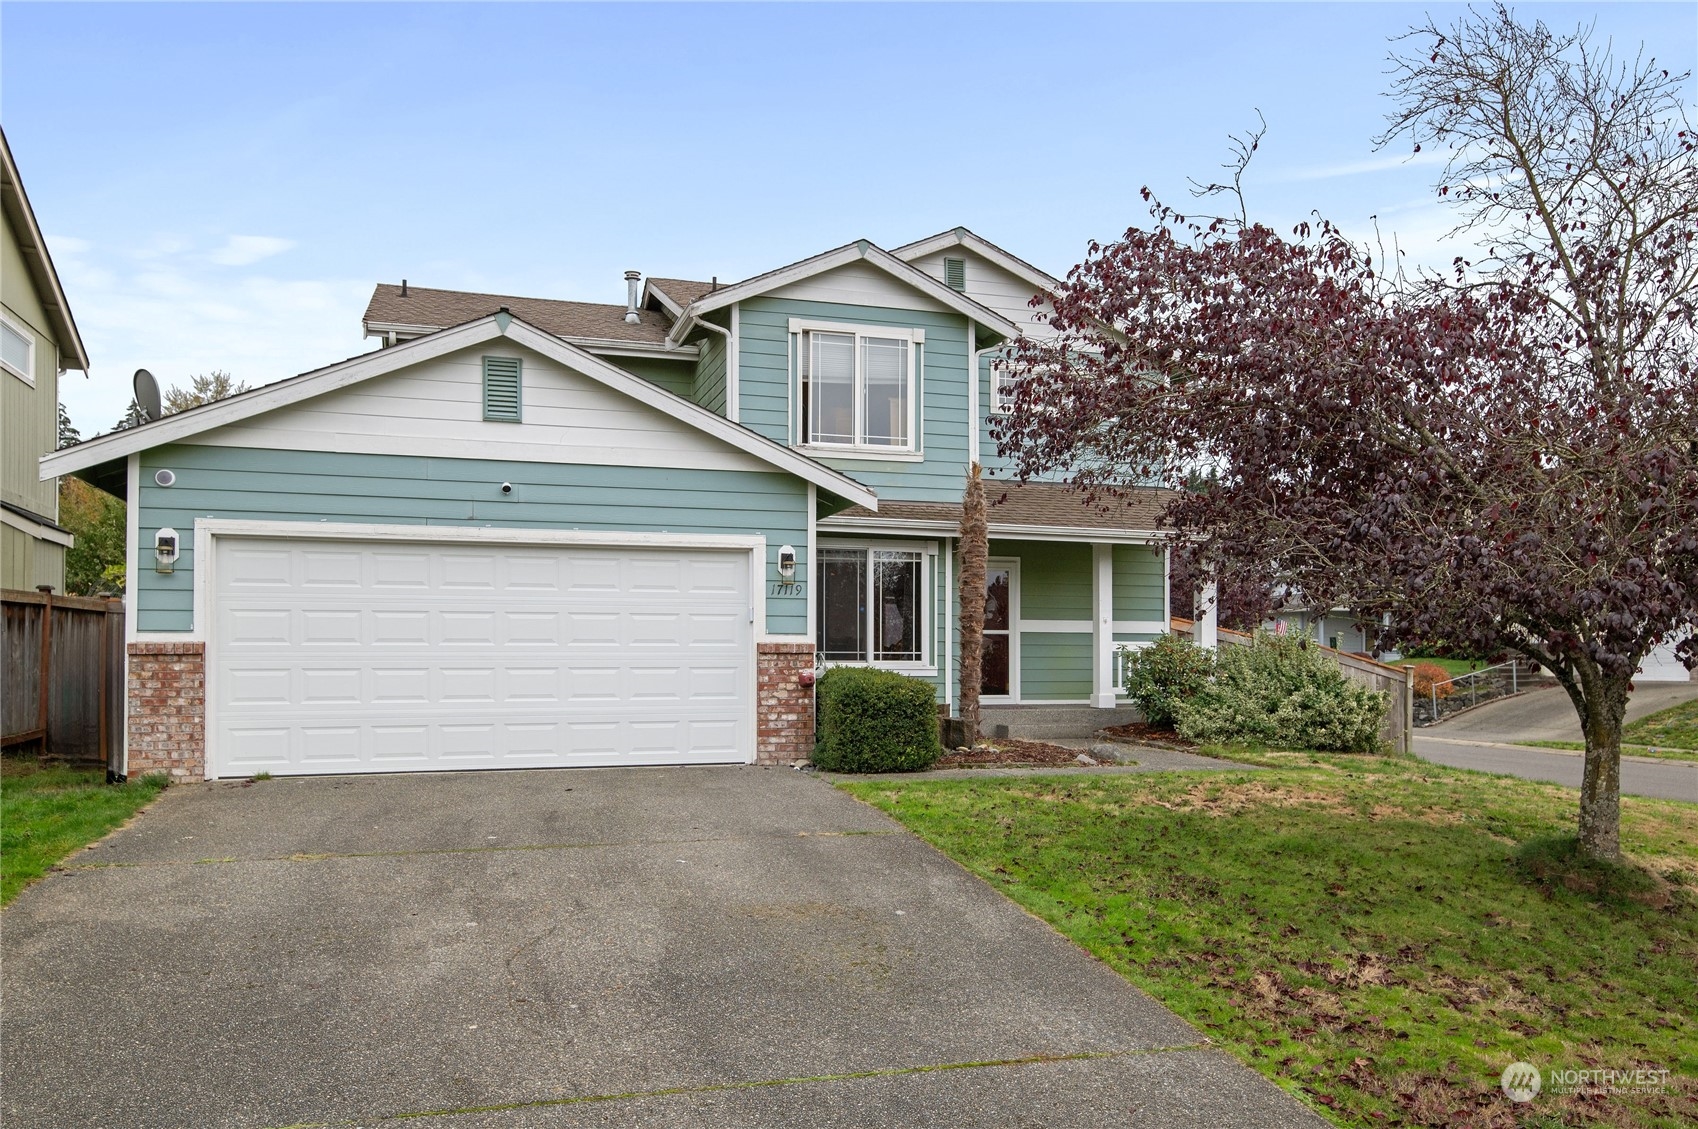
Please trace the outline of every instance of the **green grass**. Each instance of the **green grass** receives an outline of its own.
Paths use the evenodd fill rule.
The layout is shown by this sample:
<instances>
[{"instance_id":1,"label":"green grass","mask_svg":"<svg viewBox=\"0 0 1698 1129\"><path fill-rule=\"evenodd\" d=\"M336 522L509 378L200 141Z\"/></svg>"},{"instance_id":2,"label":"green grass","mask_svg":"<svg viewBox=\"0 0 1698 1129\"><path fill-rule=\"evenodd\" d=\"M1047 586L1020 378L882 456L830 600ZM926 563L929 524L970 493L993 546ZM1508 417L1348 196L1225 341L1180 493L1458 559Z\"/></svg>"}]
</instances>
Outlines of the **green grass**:
<instances>
[{"instance_id":1,"label":"green grass","mask_svg":"<svg viewBox=\"0 0 1698 1129\"><path fill-rule=\"evenodd\" d=\"M1698 751L1698 699L1694 699L1642 718L1627 725L1624 730L1624 739L1641 744Z\"/></svg>"},{"instance_id":2,"label":"green grass","mask_svg":"<svg viewBox=\"0 0 1698 1129\"><path fill-rule=\"evenodd\" d=\"M1445 658L1405 658L1399 662L1397 666L1413 666L1419 664L1432 664L1440 667L1453 677L1486 668L1489 664L1480 660Z\"/></svg>"},{"instance_id":3,"label":"green grass","mask_svg":"<svg viewBox=\"0 0 1698 1129\"><path fill-rule=\"evenodd\" d=\"M1698 1123L1698 1021L1693 1006L1698 947L1698 806L1625 797L1622 836L1632 864L1621 868L1586 866L1572 855L1576 793L1555 786L1452 770L1408 759L1233 751L1270 768L1257 772L849 782L838 786L882 808L1173 1009L1238 1057L1344 1125L1681 1126ZM1528 1107L1512 1106L1497 1087L1503 1067L1520 1059L1544 1068L1665 1067L1673 1073L1669 1093L1590 1099L1545 1093Z\"/></svg>"},{"instance_id":4,"label":"green grass","mask_svg":"<svg viewBox=\"0 0 1698 1129\"><path fill-rule=\"evenodd\" d=\"M126 821L165 787L164 776L140 778L121 785L106 785L102 771L38 764L31 759L8 757L0 759L0 905L6 904L68 854L96 840Z\"/></svg>"},{"instance_id":5,"label":"green grass","mask_svg":"<svg viewBox=\"0 0 1698 1129\"><path fill-rule=\"evenodd\" d=\"M1634 745L1623 742L1622 753L1628 755L1662 759L1691 761L1698 760L1698 749L1657 746ZM1584 743L1558 740L1546 740L1542 741L1520 741L1513 744L1528 747L1583 752L1585 748Z\"/></svg>"}]
</instances>

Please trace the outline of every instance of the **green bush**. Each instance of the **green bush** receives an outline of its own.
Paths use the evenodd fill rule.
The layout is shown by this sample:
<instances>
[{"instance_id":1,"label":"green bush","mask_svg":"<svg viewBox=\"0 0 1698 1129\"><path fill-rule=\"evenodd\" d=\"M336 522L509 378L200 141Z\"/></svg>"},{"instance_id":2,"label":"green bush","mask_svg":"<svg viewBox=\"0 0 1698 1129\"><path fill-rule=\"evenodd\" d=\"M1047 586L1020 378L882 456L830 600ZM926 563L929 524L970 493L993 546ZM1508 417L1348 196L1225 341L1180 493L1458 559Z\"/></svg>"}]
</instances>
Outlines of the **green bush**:
<instances>
[{"instance_id":1,"label":"green bush","mask_svg":"<svg viewBox=\"0 0 1698 1129\"><path fill-rule=\"evenodd\" d=\"M1149 725L1161 728L1172 728L1176 722L1178 705L1201 691L1214 668L1211 653L1186 639L1170 634L1163 634L1148 646L1131 653L1125 659L1125 680L1129 701L1142 711Z\"/></svg>"},{"instance_id":2,"label":"green bush","mask_svg":"<svg viewBox=\"0 0 1698 1129\"><path fill-rule=\"evenodd\" d=\"M838 667L827 671L818 683L819 731L813 761L824 770L853 773L921 771L931 766L941 754L934 689L928 684L893 672L859 667Z\"/></svg>"},{"instance_id":3,"label":"green bush","mask_svg":"<svg viewBox=\"0 0 1698 1129\"><path fill-rule=\"evenodd\" d=\"M1178 731L1183 737L1202 743L1249 741L1277 747L1354 752L1373 752L1380 747L1380 730L1390 701L1387 696L1349 681L1321 650L1293 637L1258 633L1251 646L1221 645L1215 661L1215 677L1178 706Z\"/></svg>"}]
</instances>

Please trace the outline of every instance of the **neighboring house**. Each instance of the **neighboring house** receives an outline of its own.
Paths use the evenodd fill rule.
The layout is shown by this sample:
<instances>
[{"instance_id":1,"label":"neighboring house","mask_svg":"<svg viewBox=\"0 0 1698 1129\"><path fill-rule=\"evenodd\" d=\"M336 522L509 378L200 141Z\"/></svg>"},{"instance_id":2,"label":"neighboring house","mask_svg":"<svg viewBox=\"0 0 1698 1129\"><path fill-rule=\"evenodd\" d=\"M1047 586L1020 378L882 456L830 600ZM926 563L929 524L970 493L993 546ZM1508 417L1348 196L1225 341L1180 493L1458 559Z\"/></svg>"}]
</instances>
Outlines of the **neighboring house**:
<instances>
[{"instance_id":1,"label":"neighboring house","mask_svg":"<svg viewBox=\"0 0 1698 1129\"><path fill-rule=\"evenodd\" d=\"M889 252L863 240L731 285L630 275L625 306L378 285L364 322L383 348L45 458L42 474L77 473L131 501L129 769L196 777L561 765L793 762L812 753L812 673L818 662L882 665L933 684L940 704L953 703L959 646L956 588L960 499L969 462L1005 468L985 429L997 403L993 359L1035 319L1028 302L1056 281L962 229ZM1153 527L1161 501L1153 494L1108 517L1057 483L993 485L984 690L994 701L1112 706L1115 644L1151 640L1167 622L1166 557Z\"/></svg>"},{"instance_id":2,"label":"neighboring house","mask_svg":"<svg viewBox=\"0 0 1698 1129\"><path fill-rule=\"evenodd\" d=\"M56 478L41 478L37 460L58 446L58 379L65 370L88 370L88 358L4 134L0 130L0 209L4 214L4 238L0 261L0 404L0 588L29 590L44 585L63 591L65 550L72 545L72 535L58 523L58 484Z\"/></svg>"},{"instance_id":3,"label":"neighboring house","mask_svg":"<svg viewBox=\"0 0 1698 1129\"><path fill-rule=\"evenodd\" d=\"M1267 630L1310 638L1324 646L1349 653L1363 654L1389 662L1399 661L1401 656L1398 652L1381 649L1380 640L1386 626L1383 620L1360 614L1342 606L1322 611L1298 606L1286 606L1276 610L1262 626Z\"/></svg>"}]
</instances>

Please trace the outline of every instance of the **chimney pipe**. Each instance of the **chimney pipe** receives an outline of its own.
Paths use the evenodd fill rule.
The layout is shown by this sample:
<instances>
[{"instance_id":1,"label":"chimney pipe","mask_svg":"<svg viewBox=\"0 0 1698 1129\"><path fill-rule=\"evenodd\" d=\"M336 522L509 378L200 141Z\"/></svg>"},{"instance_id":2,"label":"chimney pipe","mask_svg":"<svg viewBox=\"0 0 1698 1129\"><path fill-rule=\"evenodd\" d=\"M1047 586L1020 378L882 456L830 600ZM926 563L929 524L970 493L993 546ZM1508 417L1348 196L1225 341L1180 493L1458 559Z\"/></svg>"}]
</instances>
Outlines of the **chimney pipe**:
<instances>
[{"instance_id":1,"label":"chimney pipe","mask_svg":"<svg viewBox=\"0 0 1698 1129\"><path fill-rule=\"evenodd\" d=\"M404 278L402 281L400 289L400 297L408 297L408 281Z\"/></svg>"},{"instance_id":2,"label":"chimney pipe","mask_svg":"<svg viewBox=\"0 0 1698 1129\"><path fill-rule=\"evenodd\" d=\"M627 270L624 275L627 282L628 291L627 310L623 320L627 323L634 324L639 323L638 304L639 282L642 273L635 270Z\"/></svg>"}]
</instances>

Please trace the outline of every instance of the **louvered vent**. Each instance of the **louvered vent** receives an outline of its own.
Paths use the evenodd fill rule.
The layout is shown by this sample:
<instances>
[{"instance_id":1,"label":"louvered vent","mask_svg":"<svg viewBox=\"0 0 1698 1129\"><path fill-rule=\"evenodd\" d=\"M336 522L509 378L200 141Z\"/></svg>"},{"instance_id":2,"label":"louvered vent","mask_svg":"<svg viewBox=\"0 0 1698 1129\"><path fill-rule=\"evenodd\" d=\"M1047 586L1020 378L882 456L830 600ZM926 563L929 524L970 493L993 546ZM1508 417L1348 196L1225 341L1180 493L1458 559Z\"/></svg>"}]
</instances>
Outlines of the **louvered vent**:
<instances>
[{"instance_id":1,"label":"louvered vent","mask_svg":"<svg viewBox=\"0 0 1698 1129\"><path fill-rule=\"evenodd\" d=\"M494 421L519 422L521 418L521 361L517 358L485 356L483 360L483 397L484 419Z\"/></svg>"},{"instance_id":2,"label":"louvered vent","mask_svg":"<svg viewBox=\"0 0 1698 1129\"><path fill-rule=\"evenodd\" d=\"M965 272L965 263L963 259L955 258L945 258L944 263L945 284L955 290L964 292L966 287Z\"/></svg>"}]
</instances>

